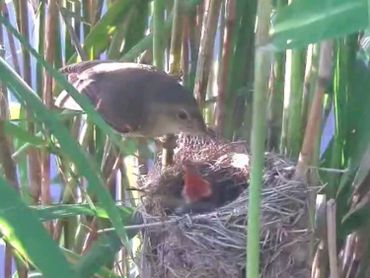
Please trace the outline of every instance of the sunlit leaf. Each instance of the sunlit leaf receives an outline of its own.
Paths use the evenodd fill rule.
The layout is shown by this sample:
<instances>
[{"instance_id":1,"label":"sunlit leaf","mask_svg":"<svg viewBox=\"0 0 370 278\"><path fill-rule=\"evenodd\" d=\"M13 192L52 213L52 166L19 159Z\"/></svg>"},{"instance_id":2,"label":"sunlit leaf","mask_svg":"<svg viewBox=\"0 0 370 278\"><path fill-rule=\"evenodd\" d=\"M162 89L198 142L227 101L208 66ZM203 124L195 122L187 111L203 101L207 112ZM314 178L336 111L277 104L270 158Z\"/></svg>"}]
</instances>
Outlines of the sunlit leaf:
<instances>
[{"instance_id":1,"label":"sunlit leaf","mask_svg":"<svg viewBox=\"0 0 370 278\"><path fill-rule=\"evenodd\" d=\"M108 219L109 217L105 210L101 208L97 207L93 208L86 204L60 204L56 205L48 206L43 206L31 207L34 211L34 212L41 221L46 221L56 219L71 217L79 215L91 216L95 216ZM133 211L131 208L118 207L122 218L122 222L127 222Z\"/></svg>"},{"instance_id":2,"label":"sunlit leaf","mask_svg":"<svg viewBox=\"0 0 370 278\"><path fill-rule=\"evenodd\" d=\"M281 50L288 48L304 47L311 43L315 43L330 38L335 38L356 32L365 28L368 26L368 0L301 0L295 0L290 5L279 10L272 20L273 24L270 32L271 38L271 43L274 48Z\"/></svg>"},{"instance_id":3,"label":"sunlit leaf","mask_svg":"<svg viewBox=\"0 0 370 278\"><path fill-rule=\"evenodd\" d=\"M105 265L113 262L116 254L123 246L118 237L117 238L117 234L111 231L107 231L100 234L98 240L94 242L91 248L88 253L81 260L77 265L76 268L77 273L82 277L90 277ZM126 218L125 223L129 225L135 225L142 224L142 220L141 215L137 213L130 216L130 218ZM136 235L139 231L139 229L134 229L127 232L130 239Z\"/></svg>"},{"instance_id":4,"label":"sunlit leaf","mask_svg":"<svg viewBox=\"0 0 370 278\"><path fill-rule=\"evenodd\" d=\"M4 132L11 137L16 138L22 142L24 143L28 143L36 146L40 146L44 145L45 146L47 145L47 141L42 138L43 137L37 136L36 136L25 130L21 127L8 121L4 121Z\"/></svg>"},{"instance_id":5,"label":"sunlit leaf","mask_svg":"<svg viewBox=\"0 0 370 278\"><path fill-rule=\"evenodd\" d=\"M20 199L17 194L4 179L0 178L0 231L4 238L8 242L22 255L27 258L47 277L63 278L68 277L77 277L59 249L56 243L51 239L46 231L34 214L26 206Z\"/></svg>"},{"instance_id":6,"label":"sunlit leaf","mask_svg":"<svg viewBox=\"0 0 370 278\"><path fill-rule=\"evenodd\" d=\"M106 277L113 278L121 278L121 276L119 276L114 273L105 267L100 267L100 269L99 270L95 272L94 277L101 278L108 278ZM69 262L73 263L75 266L81 259L83 257L67 249L61 248L64 252Z\"/></svg>"},{"instance_id":7,"label":"sunlit leaf","mask_svg":"<svg viewBox=\"0 0 370 278\"><path fill-rule=\"evenodd\" d=\"M102 267L108 263L112 263L117 252L123 247L119 239L115 233L110 232L100 235L99 239L95 242L89 251L89 253L84 256L81 260L76 266L76 271L80 277L90 277Z\"/></svg>"}]
</instances>

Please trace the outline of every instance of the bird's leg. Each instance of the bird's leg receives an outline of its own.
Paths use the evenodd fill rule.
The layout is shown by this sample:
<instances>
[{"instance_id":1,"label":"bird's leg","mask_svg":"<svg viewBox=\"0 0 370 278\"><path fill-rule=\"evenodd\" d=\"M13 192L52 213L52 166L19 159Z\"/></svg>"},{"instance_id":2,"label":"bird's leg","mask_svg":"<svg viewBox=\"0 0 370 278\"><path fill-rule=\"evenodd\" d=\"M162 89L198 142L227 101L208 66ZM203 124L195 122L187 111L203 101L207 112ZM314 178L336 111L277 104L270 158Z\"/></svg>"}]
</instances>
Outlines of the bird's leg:
<instances>
[{"instance_id":1,"label":"bird's leg","mask_svg":"<svg viewBox=\"0 0 370 278\"><path fill-rule=\"evenodd\" d=\"M171 134L168 134L164 136L159 138L158 139L157 143L163 148L162 153L162 167L166 167L173 164L174 149L176 146L176 139L175 135Z\"/></svg>"}]
</instances>

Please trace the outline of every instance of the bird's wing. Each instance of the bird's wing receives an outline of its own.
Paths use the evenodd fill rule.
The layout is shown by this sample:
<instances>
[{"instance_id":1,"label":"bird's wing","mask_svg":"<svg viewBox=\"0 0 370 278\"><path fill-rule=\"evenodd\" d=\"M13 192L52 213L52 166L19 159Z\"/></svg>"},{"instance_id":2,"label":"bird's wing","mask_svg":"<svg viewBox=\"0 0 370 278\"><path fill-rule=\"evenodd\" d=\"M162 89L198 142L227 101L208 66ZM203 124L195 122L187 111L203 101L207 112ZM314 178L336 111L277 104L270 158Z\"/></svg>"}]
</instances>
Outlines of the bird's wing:
<instances>
[{"instance_id":1,"label":"bird's wing","mask_svg":"<svg viewBox=\"0 0 370 278\"><path fill-rule=\"evenodd\" d=\"M82 109L78 103L65 91L62 91L55 100L54 103L55 106L64 109L78 111L82 111Z\"/></svg>"},{"instance_id":2,"label":"bird's wing","mask_svg":"<svg viewBox=\"0 0 370 278\"><path fill-rule=\"evenodd\" d=\"M63 90L57 97L54 102L55 106L60 108L69 110L82 111L82 109L78 103L73 99L67 91ZM68 81L81 93L83 92L84 88L88 86L88 84L86 84L92 81L88 79L81 79L79 74L77 73L72 73L67 76L68 77Z\"/></svg>"},{"instance_id":3,"label":"bird's wing","mask_svg":"<svg viewBox=\"0 0 370 278\"><path fill-rule=\"evenodd\" d=\"M85 87L85 84L79 84L82 79L88 79L87 75L103 73L108 72L113 72L120 71L126 68L134 68L141 69L154 70L154 67L151 66L133 63L125 63L117 62L110 60L92 60L90 61L85 61L68 65L60 69L61 73L65 74L69 82L78 90L80 89L77 87ZM58 96L54 102L55 106L61 108L70 110L83 111L79 105L66 91L62 91Z\"/></svg>"},{"instance_id":4,"label":"bird's wing","mask_svg":"<svg viewBox=\"0 0 370 278\"><path fill-rule=\"evenodd\" d=\"M95 108L108 123L118 131L122 133L129 133L134 132L140 127L141 119L143 116L143 101L141 97L143 94L143 86L149 85L141 81L145 73L149 71L155 71L155 68L150 66L131 63L89 61L65 67L62 72L66 73L73 86L81 93L89 97ZM72 110L83 111L75 100L64 90L57 98L55 102L56 107ZM69 78L72 74L73 78Z\"/></svg>"},{"instance_id":5,"label":"bird's wing","mask_svg":"<svg viewBox=\"0 0 370 278\"><path fill-rule=\"evenodd\" d=\"M109 63L113 62L109 60L105 61L95 60L90 61L85 61L68 65L60 69L61 73L65 74L69 82L78 90L77 85L81 73L99 64L105 63ZM70 110L83 111L79 105L66 91L62 91L58 96L54 102L55 106L61 108Z\"/></svg>"}]
</instances>

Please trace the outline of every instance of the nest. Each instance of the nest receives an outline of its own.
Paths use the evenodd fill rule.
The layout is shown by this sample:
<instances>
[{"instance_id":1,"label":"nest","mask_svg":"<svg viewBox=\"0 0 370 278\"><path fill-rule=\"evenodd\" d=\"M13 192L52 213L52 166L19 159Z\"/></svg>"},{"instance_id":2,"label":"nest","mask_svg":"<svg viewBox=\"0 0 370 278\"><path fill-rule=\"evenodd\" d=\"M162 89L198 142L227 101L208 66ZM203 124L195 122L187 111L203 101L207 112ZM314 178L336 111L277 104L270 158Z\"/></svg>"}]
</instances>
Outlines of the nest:
<instances>
[{"instance_id":1,"label":"nest","mask_svg":"<svg viewBox=\"0 0 370 278\"><path fill-rule=\"evenodd\" d=\"M249 176L249 155L241 143L230 143L219 140L203 140L182 136L178 140L178 148L175 154L175 164L163 171L159 162L142 182L142 187L147 192L140 209L147 227L144 231L141 262L141 277L200 277L245 277L246 245L246 228ZM294 169L293 163L274 154L267 153L266 158L262 196L261 229L261 262L260 269L263 277L310 277L309 254L309 245L313 235L308 227L308 204L310 193L306 184L291 179ZM184 183L182 163L186 160L191 160L197 165L200 174L209 180L219 193L216 197L194 204L186 204L181 194Z\"/></svg>"}]
</instances>

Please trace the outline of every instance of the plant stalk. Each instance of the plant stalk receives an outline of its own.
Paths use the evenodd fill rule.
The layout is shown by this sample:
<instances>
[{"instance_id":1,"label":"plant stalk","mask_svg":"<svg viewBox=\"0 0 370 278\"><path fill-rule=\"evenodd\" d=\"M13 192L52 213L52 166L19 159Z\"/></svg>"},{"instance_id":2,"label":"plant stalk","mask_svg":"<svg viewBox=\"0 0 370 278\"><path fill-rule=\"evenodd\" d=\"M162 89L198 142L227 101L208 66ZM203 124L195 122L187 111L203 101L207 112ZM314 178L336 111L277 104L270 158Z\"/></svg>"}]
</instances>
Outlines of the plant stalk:
<instances>
[{"instance_id":1,"label":"plant stalk","mask_svg":"<svg viewBox=\"0 0 370 278\"><path fill-rule=\"evenodd\" d=\"M212 61L215 36L218 24L219 13L222 1L220 0L210 0L208 6L205 11L203 19L202 30L200 42L196 73L195 80L194 90L194 94L201 108L203 108L206 97L207 88L209 75L211 68L211 61Z\"/></svg>"},{"instance_id":2,"label":"plant stalk","mask_svg":"<svg viewBox=\"0 0 370 278\"><path fill-rule=\"evenodd\" d=\"M154 0L153 7L153 62L156 67L162 70L164 69L164 57L166 45L166 39L165 34L163 31L164 22L165 0Z\"/></svg>"},{"instance_id":3,"label":"plant stalk","mask_svg":"<svg viewBox=\"0 0 370 278\"><path fill-rule=\"evenodd\" d=\"M234 30L235 24L235 12L236 4L235 0L230 0L226 2L225 17L225 27L223 39L222 54L219 76L218 85L219 90L217 96L216 111L216 115L215 124L217 128L217 131L221 134L225 127L226 108L227 88L228 74L230 67L230 57L232 53L232 35Z\"/></svg>"},{"instance_id":4,"label":"plant stalk","mask_svg":"<svg viewBox=\"0 0 370 278\"><path fill-rule=\"evenodd\" d=\"M315 143L318 136L321 128L322 116L323 102L324 94L326 87L330 80L332 72L332 65L333 41L325 41L321 43L318 74L318 78L316 84L316 89L305 131L303 143L295 173L295 178L300 179L305 179L306 174L308 167L311 162L312 156L314 149Z\"/></svg>"},{"instance_id":5,"label":"plant stalk","mask_svg":"<svg viewBox=\"0 0 370 278\"><path fill-rule=\"evenodd\" d=\"M269 31L270 14L272 9L271 0L259 0L257 7L257 17L256 46L254 85L255 91L253 101L253 115L252 124L251 147L251 180L249 190L248 218L247 237L247 266L246 277L251 278L259 278L260 253L260 214L261 194L262 180L264 164L264 154L267 124L266 119L266 114L269 78L272 59L272 53L257 47L267 42Z\"/></svg>"}]
</instances>

